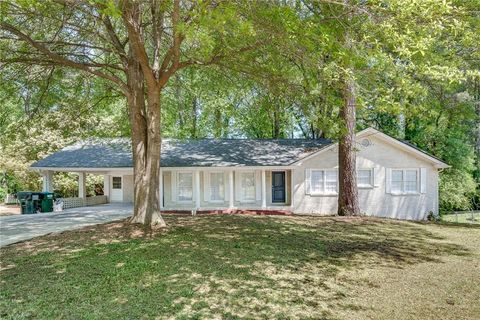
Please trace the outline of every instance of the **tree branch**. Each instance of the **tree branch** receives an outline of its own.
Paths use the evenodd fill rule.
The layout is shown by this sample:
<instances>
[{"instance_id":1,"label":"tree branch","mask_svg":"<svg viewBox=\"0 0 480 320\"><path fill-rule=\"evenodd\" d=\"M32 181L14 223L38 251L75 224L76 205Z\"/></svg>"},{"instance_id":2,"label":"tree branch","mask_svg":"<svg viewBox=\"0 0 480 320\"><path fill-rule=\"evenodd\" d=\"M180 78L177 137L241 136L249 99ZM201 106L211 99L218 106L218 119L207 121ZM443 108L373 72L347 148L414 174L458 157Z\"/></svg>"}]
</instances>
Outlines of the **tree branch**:
<instances>
[{"instance_id":1,"label":"tree branch","mask_svg":"<svg viewBox=\"0 0 480 320\"><path fill-rule=\"evenodd\" d=\"M43 44L39 42L34 40L29 36L25 34L19 30L15 27L5 22L0 22L0 28L9 32L13 34L22 40L30 44L34 48L49 58L55 64L73 68L82 70L88 72L97 76L108 80L118 85L121 91L128 95L128 89L124 81L115 75L111 75L95 69L89 64L81 63L70 60L50 50Z\"/></svg>"},{"instance_id":2,"label":"tree branch","mask_svg":"<svg viewBox=\"0 0 480 320\"><path fill-rule=\"evenodd\" d=\"M127 56L125 50L125 45L121 43L121 42L116 33L109 17L105 16L102 20L108 35L110 39L115 50L120 57L120 58L125 67L126 66L128 62Z\"/></svg>"},{"instance_id":3,"label":"tree branch","mask_svg":"<svg viewBox=\"0 0 480 320\"><path fill-rule=\"evenodd\" d=\"M127 30L130 42L130 46L141 67L148 87L154 90L158 90L158 83L152 68L150 67L149 60L145 47L144 43L141 37L140 14L140 8L138 7L138 3L133 4L132 2L127 0L123 4L122 12L122 16L127 27Z\"/></svg>"},{"instance_id":4,"label":"tree branch","mask_svg":"<svg viewBox=\"0 0 480 320\"><path fill-rule=\"evenodd\" d=\"M178 29L178 25L180 21L180 0L174 0L173 10L172 15L173 39L173 43L165 56L162 66L159 81L160 88L164 86L172 75L179 69L180 59L180 47L185 37L184 35L180 33ZM167 70L167 67L170 63L172 62L170 67Z\"/></svg>"}]
</instances>

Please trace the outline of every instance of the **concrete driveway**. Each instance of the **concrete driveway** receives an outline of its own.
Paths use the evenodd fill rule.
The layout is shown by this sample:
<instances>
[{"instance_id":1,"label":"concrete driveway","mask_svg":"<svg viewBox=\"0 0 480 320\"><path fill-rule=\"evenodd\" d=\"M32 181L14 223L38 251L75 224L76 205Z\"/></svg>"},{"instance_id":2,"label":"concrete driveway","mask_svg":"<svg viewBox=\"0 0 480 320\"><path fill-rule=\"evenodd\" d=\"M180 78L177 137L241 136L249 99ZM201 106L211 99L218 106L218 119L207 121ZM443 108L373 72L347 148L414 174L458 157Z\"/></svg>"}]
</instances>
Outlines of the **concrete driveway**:
<instances>
[{"instance_id":1,"label":"concrete driveway","mask_svg":"<svg viewBox=\"0 0 480 320\"><path fill-rule=\"evenodd\" d=\"M46 234L81 228L85 226L100 224L125 218L131 216L133 211L133 206L126 204L106 204L101 205L69 209L60 212L35 214L27 215L22 215L6 216L0 217L0 247L13 243L29 239Z\"/></svg>"}]
</instances>

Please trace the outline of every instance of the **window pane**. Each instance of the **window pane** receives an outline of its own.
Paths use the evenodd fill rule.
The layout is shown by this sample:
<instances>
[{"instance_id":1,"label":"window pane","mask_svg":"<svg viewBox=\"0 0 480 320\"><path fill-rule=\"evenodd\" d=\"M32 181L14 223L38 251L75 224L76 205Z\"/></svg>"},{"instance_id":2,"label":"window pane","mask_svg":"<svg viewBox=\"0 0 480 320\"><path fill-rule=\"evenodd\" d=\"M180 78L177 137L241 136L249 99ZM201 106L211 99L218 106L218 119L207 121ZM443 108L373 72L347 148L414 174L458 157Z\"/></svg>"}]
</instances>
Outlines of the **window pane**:
<instances>
[{"instance_id":1,"label":"window pane","mask_svg":"<svg viewBox=\"0 0 480 320\"><path fill-rule=\"evenodd\" d=\"M409 181L417 181L417 170L406 170L406 179L404 180Z\"/></svg>"},{"instance_id":2,"label":"window pane","mask_svg":"<svg viewBox=\"0 0 480 320\"><path fill-rule=\"evenodd\" d=\"M414 181L406 181L405 184L405 192L417 192L417 183Z\"/></svg>"},{"instance_id":3,"label":"window pane","mask_svg":"<svg viewBox=\"0 0 480 320\"><path fill-rule=\"evenodd\" d=\"M392 181L391 186L391 191L394 192L398 193L403 192L402 183L402 181Z\"/></svg>"},{"instance_id":4,"label":"window pane","mask_svg":"<svg viewBox=\"0 0 480 320\"><path fill-rule=\"evenodd\" d=\"M360 186L371 186L372 184L372 170L368 169L361 169L357 171L357 184Z\"/></svg>"},{"instance_id":5,"label":"window pane","mask_svg":"<svg viewBox=\"0 0 480 320\"><path fill-rule=\"evenodd\" d=\"M337 171L335 171L329 170L325 172L326 181L325 186L325 191L328 192L337 192L337 178L338 176Z\"/></svg>"},{"instance_id":6,"label":"window pane","mask_svg":"<svg viewBox=\"0 0 480 320\"><path fill-rule=\"evenodd\" d=\"M324 171L320 170L312 170L311 173L311 190L309 190L313 193L320 193L324 191L323 187L324 185Z\"/></svg>"},{"instance_id":7,"label":"window pane","mask_svg":"<svg viewBox=\"0 0 480 320\"><path fill-rule=\"evenodd\" d=\"M252 171L247 173L242 173L242 198L245 200L255 200L255 175Z\"/></svg>"},{"instance_id":8,"label":"window pane","mask_svg":"<svg viewBox=\"0 0 480 320\"><path fill-rule=\"evenodd\" d=\"M210 185L211 191L210 189L211 200L218 201L223 201L224 199L224 174L222 173L211 173L210 176Z\"/></svg>"},{"instance_id":9,"label":"window pane","mask_svg":"<svg viewBox=\"0 0 480 320\"><path fill-rule=\"evenodd\" d=\"M122 179L121 177L112 177L112 188L115 189L121 189L122 187L122 183L121 185Z\"/></svg>"},{"instance_id":10,"label":"window pane","mask_svg":"<svg viewBox=\"0 0 480 320\"><path fill-rule=\"evenodd\" d=\"M405 179L405 192L417 192L418 190L418 174L417 170L406 170Z\"/></svg>"},{"instance_id":11,"label":"window pane","mask_svg":"<svg viewBox=\"0 0 480 320\"><path fill-rule=\"evenodd\" d=\"M392 170L392 182L395 181L403 181L403 170Z\"/></svg>"},{"instance_id":12,"label":"window pane","mask_svg":"<svg viewBox=\"0 0 480 320\"><path fill-rule=\"evenodd\" d=\"M178 199L181 201L189 201L193 199L193 177L192 173L178 173Z\"/></svg>"}]
</instances>

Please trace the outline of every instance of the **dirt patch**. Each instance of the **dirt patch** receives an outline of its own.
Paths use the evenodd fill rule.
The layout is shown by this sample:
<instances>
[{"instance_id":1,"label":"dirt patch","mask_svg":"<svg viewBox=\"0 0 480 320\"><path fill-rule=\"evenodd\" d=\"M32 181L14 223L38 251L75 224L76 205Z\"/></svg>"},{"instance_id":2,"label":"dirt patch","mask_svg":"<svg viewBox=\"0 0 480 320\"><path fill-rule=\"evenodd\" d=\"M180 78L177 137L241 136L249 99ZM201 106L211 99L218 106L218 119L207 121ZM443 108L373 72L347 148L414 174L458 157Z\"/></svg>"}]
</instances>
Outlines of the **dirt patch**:
<instances>
[{"instance_id":1,"label":"dirt patch","mask_svg":"<svg viewBox=\"0 0 480 320\"><path fill-rule=\"evenodd\" d=\"M15 215L21 214L21 210L20 206L16 205L0 205L0 216L4 216Z\"/></svg>"}]
</instances>

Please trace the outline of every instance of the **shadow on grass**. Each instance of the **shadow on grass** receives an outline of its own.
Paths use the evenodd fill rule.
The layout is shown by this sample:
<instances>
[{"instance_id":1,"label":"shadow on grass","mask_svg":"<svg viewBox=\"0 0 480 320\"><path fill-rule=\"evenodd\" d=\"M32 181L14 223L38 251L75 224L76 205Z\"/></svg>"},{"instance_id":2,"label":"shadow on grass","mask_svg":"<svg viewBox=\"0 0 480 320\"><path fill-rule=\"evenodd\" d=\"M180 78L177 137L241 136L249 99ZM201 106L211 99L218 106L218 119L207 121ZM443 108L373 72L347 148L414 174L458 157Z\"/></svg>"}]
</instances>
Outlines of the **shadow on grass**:
<instances>
[{"instance_id":1,"label":"shadow on grass","mask_svg":"<svg viewBox=\"0 0 480 320\"><path fill-rule=\"evenodd\" d=\"M340 309L362 310L365 306L349 304L345 299L353 286L374 286L355 275L354 271L366 268L403 268L422 262L440 262L443 255L468 255L469 251L430 232L421 224L359 218L351 219L302 217L236 216L221 215L197 217L166 216L169 229L145 238L139 227L121 223L108 224L41 238L2 249L2 288L1 317L12 318L27 315L40 318L63 317L138 318L142 317L203 318L335 318Z\"/></svg>"}]
</instances>

